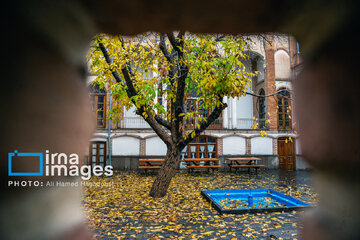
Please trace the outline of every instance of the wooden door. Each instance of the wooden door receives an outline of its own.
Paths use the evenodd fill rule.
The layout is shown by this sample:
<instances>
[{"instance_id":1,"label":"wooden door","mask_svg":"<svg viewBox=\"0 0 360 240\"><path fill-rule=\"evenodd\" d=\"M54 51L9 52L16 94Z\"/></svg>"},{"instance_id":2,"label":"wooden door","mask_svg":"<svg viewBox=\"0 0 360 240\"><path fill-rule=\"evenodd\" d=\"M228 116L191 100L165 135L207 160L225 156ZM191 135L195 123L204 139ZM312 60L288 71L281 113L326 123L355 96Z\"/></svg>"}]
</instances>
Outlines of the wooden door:
<instances>
[{"instance_id":1,"label":"wooden door","mask_svg":"<svg viewBox=\"0 0 360 240\"><path fill-rule=\"evenodd\" d=\"M278 141L278 152L279 164L279 168L283 170L296 170L295 148L294 140L290 141L289 138L285 137L286 138L279 138Z\"/></svg>"},{"instance_id":2,"label":"wooden door","mask_svg":"<svg viewBox=\"0 0 360 240\"><path fill-rule=\"evenodd\" d=\"M105 167L106 163L106 142L91 142L90 146L89 161L89 165L91 165L93 167L97 165L99 165Z\"/></svg>"}]
</instances>

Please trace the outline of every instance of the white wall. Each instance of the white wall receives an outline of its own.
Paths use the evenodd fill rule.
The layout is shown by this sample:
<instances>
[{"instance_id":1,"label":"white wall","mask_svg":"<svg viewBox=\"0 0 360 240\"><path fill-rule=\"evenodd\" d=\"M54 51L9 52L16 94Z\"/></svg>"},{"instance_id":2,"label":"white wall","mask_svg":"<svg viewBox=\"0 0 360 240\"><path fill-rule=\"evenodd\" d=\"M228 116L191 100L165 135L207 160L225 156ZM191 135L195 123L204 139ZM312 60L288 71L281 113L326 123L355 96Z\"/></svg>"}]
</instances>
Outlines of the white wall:
<instances>
[{"instance_id":1,"label":"white wall","mask_svg":"<svg viewBox=\"0 0 360 240\"><path fill-rule=\"evenodd\" d=\"M167 148L164 142L158 137L151 137L153 138L146 139L146 155L154 155L161 156L166 155L167 149Z\"/></svg>"},{"instance_id":2,"label":"white wall","mask_svg":"<svg viewBox=\"0 0 360 240\"><path fill-rule=\"evenodd\" d=\"M292 86L291 82L287 81L277 81L275 82L276 90L282 89L280 88L285 88L289 90L292 90Z\"/></svg>"},{"instance_id":3,"label":"white wall","mask_svg":"<svg viewBox=\"0 0 360 240\"><path fill-rule=\"evenodd\" d=\"M255 137L251 139L251 154L268 155L273 155L273 149L272 138L264 137Z\"/></svg>"},{"instance_id":4,"label":"white wall","mask_svg":"<svg viewBox=\"0 0 360 240\"><path fill-rule=\"evenodd\" d=\"M290 60L290 58L287 52L283 50L279 50L275 52L275 78L278 79L289 79L291 75Z\"/></svg>"},{"instance_id":5,"label":"white wall","mask_svg":"<svg viewBox=\"0 0 360 240\"><path fill-rule=\"evenodd\" d=\"M237 118L244 118L251 119L253 116L253 97L249 95L244 96L240 97L236 100Z\"/></svg>"},{"instance_id":6,"label":"white wall","mask_svg":"<svg viewBox=\"0 0 360 240\"><path fill-rule=\"evenodd\" d=\"M127 117L141 117L135 113L136 108L134 107L136 106L131 106L131 107L130 109L126 111L125 109L124 114L124 116Z\"/></svg>"},{"instance_id":7,"label":"white wall","mask_svg":"<svg viewBox=\"0 0 360 240\"><path fill-rule=\"evenodd\" d=\"M88 75L86 81L87 85L89 85L95 80L97 76Z\"/></svg>"},{"instance_id":8,"label":"white wall","mask_svg":"<svg viewBox=\"0 0 360 240\"><path fill-rule=\"evenodd\" d=\"M227 137L223 138L223 154L226 155L244 155L246 152L246 143L245 138L237 136L229 136L231 137Z\"/></svg>"},{"instance_id":9,"label":"white wall","mask_svg":"<svg viewBox=\"0 0 360 240\"><path fill-rule=\"evenodd\" d=\"M103 142L107 142L107 138L99 137L94 137L96 138L91 138L90 142L96 141Z\"/></svg>"},{"instance_id":10,"label":"white wall","mask_svg":"<svg viewBox=\"0 0 360 240\"><path fill-rule=\"evenodd\" d=\"M140 140L137 138L126 136L122 137L112 138L112 155L121 155L123 156L138 155L140 154L139 149L140 151Z\"/></svg>"},{"instance_id":11,"label":"white wall","mask_svg":"<svg viewBox=\"0 0 360 240\"><path fill-rule=\"evenodd\" d=\"M265 79L264 66L265 68L264 63L264 61L263 60L259 58L257 62L257 71L259 72L257 76L257 82L260 82L264 80Z\"/></svg>"},{"instance_id":12,"label":"white wall","mask_svg":"<svg viewBox=\"0 0 360 240\"><path fill-rule=\"evenodd\" d=\"M237 98L236 99L236 117L237 119L242 118L252 118L253 116L253 101L252 96L248 95ZM245 71L251 72L251 63L250 59L248 59L242 61L245 67ZM245 92L246 91L252 92L251 91L251 86L246 86Z\"/></svg>"}]
</instances>

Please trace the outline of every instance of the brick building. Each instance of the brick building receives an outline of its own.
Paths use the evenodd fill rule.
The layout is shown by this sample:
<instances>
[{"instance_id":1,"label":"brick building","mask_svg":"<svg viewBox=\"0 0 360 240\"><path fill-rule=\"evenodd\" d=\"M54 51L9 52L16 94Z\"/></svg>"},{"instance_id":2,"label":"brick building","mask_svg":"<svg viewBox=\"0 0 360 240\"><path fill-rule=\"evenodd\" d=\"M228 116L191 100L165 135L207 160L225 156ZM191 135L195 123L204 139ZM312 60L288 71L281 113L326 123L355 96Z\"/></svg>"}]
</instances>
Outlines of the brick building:
<instances>
[{"instance_id":1,"label":"brick building","mask_svg":"<svg viewBox=\"0 0 360 240\"><path fill-rule=\"evenodd\" d=\"M266 167L270 169L278 168L288 170L305 169L309 167L301 157L301 150L297 140L296 127L296 120L294 116L293 97L293 77L301 67L298 45L293 37L286 35L266 35L266 38L255 36L249 36L252 40L250 44L250 49L247 53L249 59L244 63L248 71L259 71L258 75L252 79L252 87L247 91L253 93L240 98L224 98L228 106L222 113L221 117L217 120L193 142L188 145L183 151L182 158L219 158L223 162L226 157L255 156L261 157ZM105 109L110 107L110 96L109 91L90 86L90 94L97 128L90 143L88 164L111 164L116 169L138 169L138 158L164 157L166 153L166 146L143 119L134 113L134 108L126 111L119 123L115 124L107 120ZM186 106L189 111L196 108L196 104L189 99ZM96 76L89 76L89 86ZM185 164L181 161L180 168L185 168ZM261 131L267 132L263 137ZM163 101L159 97L157 101Z\"/></svg>"}]
</instances>

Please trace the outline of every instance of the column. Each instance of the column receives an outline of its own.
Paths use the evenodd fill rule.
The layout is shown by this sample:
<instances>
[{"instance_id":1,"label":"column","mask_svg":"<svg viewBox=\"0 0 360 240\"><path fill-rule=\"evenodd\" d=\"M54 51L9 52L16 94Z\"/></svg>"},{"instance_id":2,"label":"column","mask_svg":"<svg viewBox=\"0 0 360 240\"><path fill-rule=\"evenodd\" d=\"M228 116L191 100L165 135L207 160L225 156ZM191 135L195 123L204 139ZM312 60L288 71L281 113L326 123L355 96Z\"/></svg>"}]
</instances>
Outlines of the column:
<instances>
[{"instance_id":1,"label":"column","mask_svg":"<svg viewBox=\"0 0 360 240\"><path fill-rule=\"evenodd\" d=\"M158 86L156 83L155 88L155 93L156 93L154 101L154 105L156 105L158 102ZM157 109L154 109L156 114L158 113Z\"/></svg>"},{"instance_id":2,"label":"column","mask_svg":"<svg viewBox=\"0 0 360 240\"><path fill-rule=\"evenodd\" d=\"M232 128L235 129L237 128L237 111L236 102L236 98L232 98Z\"/></svg>"},{"instance_id":3,"label":"column","mask_svg":"<svg viewBox=\"0 0 360 240\"><path fill-rule=\"evenodd\" d=\"M265 89L265 93L268 95L273 93L276 91L275 82L275 71L274 46L267 43L266 44L265 48L266 64L266 68ZM270 114L270 116L266 116L269 118L270 122L269 126L270 130L274 130L277 129L277 101L272 97L268 97L266 100L266 109Z\"/></svg>"},{"instance_id":4,"label":"column","mask_svg":"<svg viewBox=\"0 0 360 240\"><path fill-rule=\"evenodd\" d=\"M164 96L164 93L163 96L162 100L165 112L167 112L167 102ZM162 88L163 91L167 89L167 86L164 82L162 87L163 89Z\"/></svg>"},{"instance_id":5,"label":"column","mask_svg":"<svg viewBox=\"0 0 360 240\"><path fill-rule=\"evenodd\" d=\"M228 125L228 108L231 106L227 105L229 106L223 110L223 115L222 119L223 117L222 124L223 126L221 127L226 128L230 127ZM223 102L227 104L228 104L228 97L226 96L224 96Z\"/></svg>"}]
</instances>

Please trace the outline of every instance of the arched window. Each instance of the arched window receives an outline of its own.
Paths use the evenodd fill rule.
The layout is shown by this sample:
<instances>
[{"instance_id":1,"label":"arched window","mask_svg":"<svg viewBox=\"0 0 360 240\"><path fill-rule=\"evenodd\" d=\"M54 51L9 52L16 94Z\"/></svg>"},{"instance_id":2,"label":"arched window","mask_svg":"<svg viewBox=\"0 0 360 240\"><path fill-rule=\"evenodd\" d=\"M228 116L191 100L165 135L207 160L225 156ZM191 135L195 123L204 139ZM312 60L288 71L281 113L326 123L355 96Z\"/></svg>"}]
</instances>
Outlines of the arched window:
<instances>
[{"instance_id":1,"label":"arched window","mask_svg":"<svg viewBox=\"0 0 360 240\"><path fill-rule=\"evenodd\" d=\"M259 128L265 128L266 126L266 110L265 101L265 97L259 97L259 104L258 108L259 114ZM265 96L265 92L262 88L259 93L259 95L264 96Z\"/></svg>"},{"instance_id":2,"label":"arched window","mask_svg":"<svg viewBox=\"0 0 360 240\"><path fill-rule=\"evenodd\" d=\"M277 95L278 99L278 129L290 129L292 128L291 114L291 108L290 93L288 90L284 89L282 89L282 91Z\"/></svg>"},{"instance_id":3,"label":"arched window","mask_svg":"<svg viewBox=\"0 0 360 240\"><path fill-rule=\"evenodd\" d=\"M90 87L90 98L93 114L94 112L94 120L96 123L97 128L105 128L106 124L105 120L106 120L105 116L106 106L105 108L106 100L106 94L104 89L100 89L98 85L93 85L93 83Z\"/></svg>"}]
</instances>

